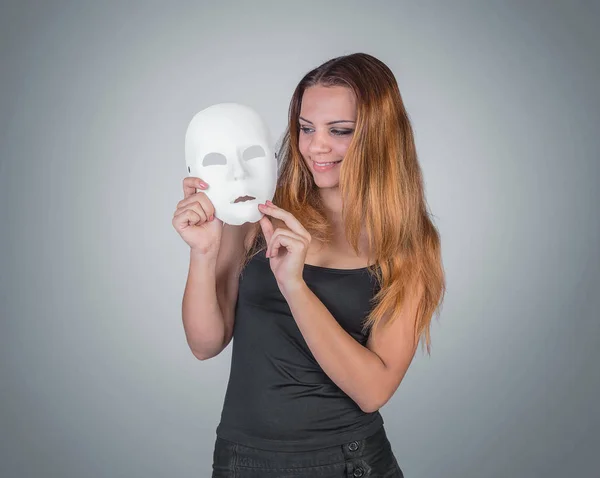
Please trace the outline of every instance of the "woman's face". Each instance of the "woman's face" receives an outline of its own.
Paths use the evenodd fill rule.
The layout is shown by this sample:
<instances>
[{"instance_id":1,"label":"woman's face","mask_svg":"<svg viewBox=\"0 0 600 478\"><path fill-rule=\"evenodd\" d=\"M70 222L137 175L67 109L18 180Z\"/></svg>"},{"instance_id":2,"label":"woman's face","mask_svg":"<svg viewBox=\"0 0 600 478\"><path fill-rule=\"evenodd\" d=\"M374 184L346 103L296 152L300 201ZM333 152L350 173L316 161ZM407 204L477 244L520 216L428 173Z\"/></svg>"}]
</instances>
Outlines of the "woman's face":
<instances>
[{"instance_id":1,"label":"woman's face","mask_svg":"<svg viewBox=\"0 0 600 478\"><path fill-rule=\"evenodd\" d=\"M312 173L316 185L320 188L333 188L339 185L340 163L344 158L354 133L356 118L356 101L353 92L348 88L340 86L328 87L318 85L305 89L303 96L300 114L299 148L304 160Z\"/></svg>"}]
</instances>

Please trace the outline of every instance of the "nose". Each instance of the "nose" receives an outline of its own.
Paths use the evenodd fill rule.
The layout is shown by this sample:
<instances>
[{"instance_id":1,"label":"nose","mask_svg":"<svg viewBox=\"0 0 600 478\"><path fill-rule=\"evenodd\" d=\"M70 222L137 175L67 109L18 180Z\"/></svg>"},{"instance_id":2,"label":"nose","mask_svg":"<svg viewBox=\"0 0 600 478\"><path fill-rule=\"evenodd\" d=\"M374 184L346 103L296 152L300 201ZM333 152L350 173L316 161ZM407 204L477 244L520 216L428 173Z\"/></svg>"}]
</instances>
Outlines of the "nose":
<instances>
[{"instance_id":1,"label":"nose","mask_svg":"<svg viewBox=\"0 0 600 478\"><path fill-rule=\"evenodd\" d=\"M314 154L328 153L331 150L326 133L320 132L315 131L312 135L308 148L309 153Z\"/></svg>"}]
</instances>

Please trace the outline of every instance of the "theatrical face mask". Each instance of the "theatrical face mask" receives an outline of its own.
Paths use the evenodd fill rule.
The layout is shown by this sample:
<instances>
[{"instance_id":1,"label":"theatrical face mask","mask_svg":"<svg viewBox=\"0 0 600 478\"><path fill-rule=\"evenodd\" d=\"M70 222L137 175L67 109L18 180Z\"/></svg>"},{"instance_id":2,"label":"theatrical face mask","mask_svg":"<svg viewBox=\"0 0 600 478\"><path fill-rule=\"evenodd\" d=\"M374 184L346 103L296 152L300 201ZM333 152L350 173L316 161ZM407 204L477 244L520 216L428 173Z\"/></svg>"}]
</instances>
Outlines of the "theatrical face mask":
<instances>
[{"instance_id":1,"label":"theatrical face mask","mask_svg":"<svg viewBox=\"0 0 600 478\"><path fill-rule=\"evenodd\" d=\"M273 199L277 178L277 163L267 126L257 112L246 106L233 103L221 103L209 107L199 112L192 119L185 134L185 157L189 176L199 177L210 186L205 190L197 189L204 192L214 205L217 218L230 225L241 225L247 222L255 223L264 216L258 209L258 204Z\"/></svg>"}]
</instances>

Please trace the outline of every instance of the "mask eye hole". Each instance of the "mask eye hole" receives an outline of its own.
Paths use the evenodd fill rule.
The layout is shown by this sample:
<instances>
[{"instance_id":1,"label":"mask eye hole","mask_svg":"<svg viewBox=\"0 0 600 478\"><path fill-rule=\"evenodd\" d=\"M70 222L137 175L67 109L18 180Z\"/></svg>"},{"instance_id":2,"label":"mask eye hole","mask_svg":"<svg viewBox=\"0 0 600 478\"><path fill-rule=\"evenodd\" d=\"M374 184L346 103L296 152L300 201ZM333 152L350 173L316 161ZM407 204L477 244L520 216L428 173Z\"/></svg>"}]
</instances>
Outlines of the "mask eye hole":
<instances>
[{"instance_id":1,"label":"mask eye hole","mask_svg":"<svg viewBox=\"0 0 600 478\"><path fill-rule=\"evenodd\" d=\"M258 157L265 157L266 155L265 150L259 145L255 145L248 147L243 153L243 160L247 161Z\"/></svg>"},{"instance_id":2,"label":"mask eye hole","mask_svg":"<svg viewBox=\"0 0 600 478\"><path fill-rule=\"evenodd\" d=\"M224 155L220 153L212 152L213 153L208 153L203 159L203 166L218 165L223 165L227 164L227 160L225 156Z\"/></svg>"}]
</instances>

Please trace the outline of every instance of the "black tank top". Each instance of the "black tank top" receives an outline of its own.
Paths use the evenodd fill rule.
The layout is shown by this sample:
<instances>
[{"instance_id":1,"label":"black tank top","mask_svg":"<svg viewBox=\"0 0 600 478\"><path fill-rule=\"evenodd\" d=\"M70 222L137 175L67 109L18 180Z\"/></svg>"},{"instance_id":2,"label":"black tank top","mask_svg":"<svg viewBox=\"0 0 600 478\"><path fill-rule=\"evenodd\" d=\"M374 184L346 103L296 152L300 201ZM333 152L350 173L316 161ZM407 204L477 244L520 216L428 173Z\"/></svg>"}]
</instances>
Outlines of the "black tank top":
<instances>
[{"instance_id":1,"label":"black tank top","mask_svg":"<svg viewBox=\"0 0 600 478\"><path fill-rule=\"evenodd\" d=\"M231 369L220 422L215 433L221 438L247 446L269 450L288 451L304 451L337 445L369 436L384 424L380 412L366 413L326 375L314 357L304 339L279 288L263 249L250 260L240 275L233 336ZM364 346L369 336L361 332L362 325L372 306L370 301L378 290L377 280L369 272L367 268L346 270L321 267L306 264L303 273L303 278L307 285L323 303L346 332Z\"/></svg>"}]
</instances>

